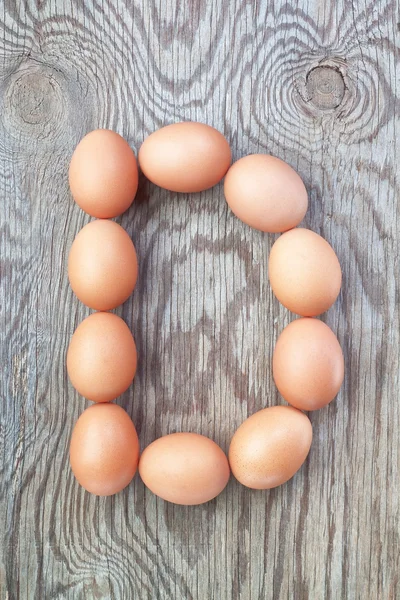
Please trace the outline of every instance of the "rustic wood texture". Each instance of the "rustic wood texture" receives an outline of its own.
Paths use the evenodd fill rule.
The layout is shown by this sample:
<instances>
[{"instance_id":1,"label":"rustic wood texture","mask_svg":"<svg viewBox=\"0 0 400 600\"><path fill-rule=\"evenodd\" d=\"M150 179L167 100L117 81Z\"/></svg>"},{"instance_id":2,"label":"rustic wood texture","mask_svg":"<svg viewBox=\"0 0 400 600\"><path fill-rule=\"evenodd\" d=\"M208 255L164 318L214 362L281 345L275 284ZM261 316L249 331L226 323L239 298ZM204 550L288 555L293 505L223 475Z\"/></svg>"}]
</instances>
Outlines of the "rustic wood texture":
<instances>
[{"instance_id":1,"label":"rustic wood texture","mask_svg":"<svg viewBox=\"0 0 400 600\"><path fill-rule=\"evenodd\" d=\"M0 220L0 348L2 368L0 418L0 599L271 600L400 599L400 554L399 253L400 247L398 162L399 110L399 18L394 0L236 0L212 1L3 0L0 6ZM344 273L343 291L334 307L322 318L337 332L346 357L346 380L337 400L325 409L310 415L314 430L313 448L304 467L288 484L266 493L247 490L232 479L220 497L204 506L187 508L166 504L146 490L138 476L126 491L110 498L94 498L80 488L69 470L68 447L73 424L86 405L66 380L65 357L70 335L88 312L76 299L67 285L66 260L74 235L89 220L70 199L66 171L74 146L87 131L103 126L124 134L136 152L146 135L162 125L186 119L202 121L221 129L231 143L235 159L250 152L270 152L288 161L303 177L311 198L305 225L324 235L337 251ZM267 260L273 237L248 229L227 210L221 187L190 196L167 193L141 180L138 199L119 221L133 237L140 261L140 280L132 298L118 311L133 329L139 352L138 372L133 387L119 400L136 422L142 447L164 433L186 430L207 434L227 449L232 434L245 417L260 408L281 402L272 380L270 360L276 337L292 316L276 302L267 283Z\"/></svg>"}]
</instances>

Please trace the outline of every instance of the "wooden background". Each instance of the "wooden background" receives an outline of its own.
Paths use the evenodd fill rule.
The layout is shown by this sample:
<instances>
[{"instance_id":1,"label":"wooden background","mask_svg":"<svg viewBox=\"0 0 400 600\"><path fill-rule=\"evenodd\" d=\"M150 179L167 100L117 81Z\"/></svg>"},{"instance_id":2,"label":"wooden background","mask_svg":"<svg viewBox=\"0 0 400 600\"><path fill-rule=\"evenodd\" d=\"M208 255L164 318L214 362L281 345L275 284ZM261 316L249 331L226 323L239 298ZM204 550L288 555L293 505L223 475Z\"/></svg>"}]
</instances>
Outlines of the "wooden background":
<instances>
[{"instance_id":1,"label":"wooden background","mask_svg":"<svg viewBox=\"0 0 400 600\"><path fill-rule=\"evenodd\" d=\"M0 351L1 355L0 456L0 599L264 600L400 599L399 280L399 53L400 20L394 0L194 0L136 1L4 0L0 4L1 41L0 54ZM70 199L66 173L73 148L86 132L97 127L113 128L125 136L136 151L145 137L159 126L186 119L202 121L219 128L230 141L235 159L251 152L269 152L286 160L300 172L310 193L310 208L304 224L326 237L337 251L344 273L343 291L336 305L323 318L339 336L346 358L346 380L338 399L325 409L310 415L314 430L313 448L304 467L286 486L267 492L249 491L232 479L222 495L205 506L187 508L164 503L146 491L138 476L126 491L110 498L94 498L80 489L69 470L68 445L74 422L87 405L66 380L65 357L70 335L88 312L74 297L67 282L66 261L72 240L88 219ZM118 311L133 329L139 352L139 369L133 386L119 401L136 422L142 446L163 434L186 429L209 435L226 450L234 430L250 413L281 401L272 382L270 358L278 334L292 317L272 296L267 279L267 260L273 237L248 229L227 210L221 185L206 193L179 196L157 189L142 179L136 203L118 220L131 234L139 254L140 280L132 298Z\"/></svg>"}]
</instances>

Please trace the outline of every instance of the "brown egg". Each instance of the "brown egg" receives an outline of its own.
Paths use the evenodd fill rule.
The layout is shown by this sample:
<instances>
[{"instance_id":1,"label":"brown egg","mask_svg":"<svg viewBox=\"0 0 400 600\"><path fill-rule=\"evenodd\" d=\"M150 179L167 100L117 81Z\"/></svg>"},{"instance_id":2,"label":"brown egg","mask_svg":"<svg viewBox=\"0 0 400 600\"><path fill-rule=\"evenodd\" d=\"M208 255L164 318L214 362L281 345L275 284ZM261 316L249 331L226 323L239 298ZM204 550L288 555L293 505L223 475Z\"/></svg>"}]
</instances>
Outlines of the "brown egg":
<instances>
[{"instance_id":1,"label":"brown egg","mask_svg":"<svg viewBox=\"0 0 400 600\"><path fill-rule=\"evenodd\" d=\"M184 122L166 126L150 135L144 142L139 151L139 163L143 172L150 181L163 188L177 192L198 192L214 186L223 178L229 167L231 160L231 152L227 141L221 133L212 127L201 123L189 122Z\"/></svg>"},{"instance_id":2,"label":"brown egg","mask_svg":"<svg viewBox=\"0 0 400 600\"><path fill-rule=\"evenodd\" d=\"M328 310L335 301L340 291L342 275L338 259L334 251L327 241L317 234L307 229L299 228L287 232L280 236L274 244L271 250L269 260L269 278L272 289L278 300L289 310L302 316L316 316Z\"/></svg>"},{"instance_id":3,"label":"brown egg","mask_svg":"<svg viewBox=\"0 0 400 600\"><path fill-rule=\"evenodd\" d=\"M291 407L283 406L274 406L257 412L244 421L233 436L229 450L229 460L232 472L239 482L248 487L255 489L268 489L281 485L290 479L300 468L308 455L312 440L312 427L309 419L305 414Z\"/></svg>"},{"instance_id":4,"label":"brown egg","mask_svg":"<svg viewBox=\"0 0 400 600\"><path fill-rule=\"evenodd\" d=\"M72 245L69 256L68 271L71 287L79 299L88 306L96 310L105 311L112 309L123 303L133 291L137 280L138 270L137 256L132 242L129 236L121 226L112 221L104 220L96 220L86 225L77 235Z\"/></svg>"},{"instance_id":5,"label":"brown egg","mask_svg":"<svg viewBox=\"0 0 400 600\"><path fill-rule=\"evenodd\" d=\"M139 458L139 442L135 427L129 416L120 406L113 404L92 405L84 411L78 420L73 430L70 447L70 461L72 470L79 483L89 492L101 496L107 496L119 492L129 484L136 472Z\"/></svg>"},{"instance_id":6,"label":"brown egg","mask_svg":"<svg viewBox=\"0 0 400 600\"><path fill-rule=\"evenodd\" d=\"M137 356L135 343L129 328L121 318L112 313L98 312L87 317L78 327L72 336L67 355L67 366L68 374L72 384L81 395L94 402L109 402L123 393L130 385L135 375L137 363Z\"/></svg>"},{"instance_id":7,"label":"brown egg","mask_svg":"<svg viewBox=\"0 0 400 600\"><path fill-rule=\"evenodd\" d=\"M276 386L285 400L295 407L307 411L319 409L326 405L334 399L340 389L344 376L344 363L343 354L339 342L330 328L318 319L300 318L289 324L283 331L279 337L273 354L273 374Z\"/></svg>"},{"instance_id":8,"label":"brown egg","mask_svg":"<svg viewBox=\"0 0 400 600\"><path fill-rule=\"evenodd\" d=\"M225 178L224 186L225 198L233 213L246 224L261 231L275 233L287 231L298 225L302 220L307 210L308 202L307 192L303 182L298 174L286 163L278 158L264 154L253 154L242 158L232 165Z\"/></svg>"},{"instance_id":9,"label":"brown egg","mask_svg":"<svg viewBox=\"0 0 400 600\"><path fill-rule=\"evenodd\" d=\"M138 172L136 158L128 143L117 133L109 130L101 129L88 133L77 146L72 157L69 170L69 180L72 196L80 208L92 216L99 218L112 218L126 211L133 202L138 186Z\"/></svg>"},{"instance_id":10,"label":"brown egg","mask_svg":"<svg viewBox=\"0 0 400 600\"><path fill-rule=\"evenodd\" d=\"M227 484L229 479L230 473L227 457L219 446L209 438L195 433L174 433L157 439L146 448L142 454L139 465L140 476L147 487L155 494L163 499L176 504L187 505L195 505L207 502L220 494Z\"/></svg>"}]
</instances>

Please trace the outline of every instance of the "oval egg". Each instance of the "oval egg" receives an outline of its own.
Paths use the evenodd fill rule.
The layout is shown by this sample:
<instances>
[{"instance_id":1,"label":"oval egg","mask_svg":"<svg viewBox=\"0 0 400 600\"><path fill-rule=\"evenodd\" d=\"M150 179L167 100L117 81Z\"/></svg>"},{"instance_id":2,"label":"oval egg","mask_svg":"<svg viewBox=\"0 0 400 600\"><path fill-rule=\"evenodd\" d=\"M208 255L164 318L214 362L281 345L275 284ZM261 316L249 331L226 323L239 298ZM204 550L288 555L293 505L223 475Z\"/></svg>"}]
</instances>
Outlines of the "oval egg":
<instances>
[{"instance_id":1,"label":"oval egg","mask_svg":"<svg viewBox=\"0 0 400 600\"><path fill-rule=\"evenodd\" d=\"M334 251L327 241L313 231L301 228L295 228L281 235L273 245L270 253L268 266L270 283L273 291L279 301L291 311L302 316L316 316L328 310L335 301L340 291L342 276L339 261Z\"/></svg>"},{"instance_id":2,"label":"oval egg","mask_svg":"<svg viewBox=\"0 0 400 600\"><path fill-rule=\"evenodd\" d=\"M128 144L120 135L113 131L104 129L99 129L88 133L79 143L72 156L69 169L69 182L72 195L77 204L87 213L94 217L103 219L117 216L127 210L132 203L136 194L138 185L138 171L136 157Z\"/></svg>"},{"instance_id":3,"label":"oval egg","mask_svg":"<svg viewBox=\"0 0 400 600\"><path fill-rule=\"evenodd\" d=\"M264 154L254 154L243 157L233 164L226 175L224 183L224 191L226 200L233 213L246 224L261 231L273 233L284 232L298 225L303 219L308 207L308 198L306 189L301 178L291 166L278 158Z\"/></svg>"},{"instance_id":4,"label":"oval egg","mask_svg":"<svg viewBox=\"0 0 400 600\"><path fill-rule=\"evenodd\" d=\"M295 408L284 406L274 406L259 411L245 420L235 433L232 439L229 450L229 460L232 472L239 482L252 489L268 489L281 485L290 479L300 468L308 455L312 440L312 427L310 421L306 415Z\"/></svg>"},{"instance_id":5,"label":"oval egg","mask_svg":"<svg viewBox=\"0 0 400 600\"><path fill-rule=\"evenodd\" d=\"M78 326L71 339L67 355L67 371L72 384L81 395L94 402L108 402L116 398L124 392L132 382L136 371L137 361L137 355L135 343L131 333L125 322L115 314L103 312L98 312L89 316Z\"/></svg>"},{"instance_id":6,"label":"oval egg","mask_svg":"<svg viewBox=\"0 0 400 600\"><path fill-rule=\"evenodd\" d=\"M89 492L101 496L107 496L119 492L129 484L136 472L139 458L139 442L135 427L129 416L120 406L113 404L98 404L87 408L78 419L73 431L70 446L70 462L72 470L79 483Z\"/></svg>"},{"instance_id":7,"label":"oval egg","mask_svg":"<svg viewBox=\"0 0 400 600\"><path fill-rule=\"evenodd\" d=\"M279 337L273 355L273 374L276 386L283 397L289 404L301 410L310 411L322 408L334 399L342 384L344 376L344 362L343 355L339 342L330 328L318 319L300 318L289 324L283 331Z\"/></svg>"},{"instance_id":8,"label":"oval egg","mask_svg":"<svg viewBox=\"0 0 400 600\"><path fill-rule=\"evenodd\" d=\"M212 127L201 123L191 122L182 122L164 127L150 135L141 146L138 157L140 166L143 172L150 181L161 187L174 192L198 192L213 187L223 178L229 167L231 160L231 152L227 141L221 133Z\"/></svg>"},{"instance_id":9,"label":"oval egg","mask_svg":"<svg viewBox=\"0 0 400 600\"><path fill-rule=\"evenodd\" d=\"M78 233L71 247L68 264L68 272L70 284L77 297L87 306L100 311L105 311L115 308L124 302L132 292L136 284L138 273L138 266L135 248L129 236L123 228L115 222L107 220L97 220L89 223Z\"/></svg>"},{"instance_id":10,"label":"oval egg","mask_svg":"<svg viewBox=\"0 0 400 600\"><path fill-rule=\"evenodd\" d=\"M140 476L147 487L155 494L165 500L176 504L187 505L195 505L207 502L220 494L227 484L230 476L230 471L227 457L219 446L209 438L195 433L174 433L160 438L151 443L142 454L139 465Z\"/></svg>"}]
</instances>

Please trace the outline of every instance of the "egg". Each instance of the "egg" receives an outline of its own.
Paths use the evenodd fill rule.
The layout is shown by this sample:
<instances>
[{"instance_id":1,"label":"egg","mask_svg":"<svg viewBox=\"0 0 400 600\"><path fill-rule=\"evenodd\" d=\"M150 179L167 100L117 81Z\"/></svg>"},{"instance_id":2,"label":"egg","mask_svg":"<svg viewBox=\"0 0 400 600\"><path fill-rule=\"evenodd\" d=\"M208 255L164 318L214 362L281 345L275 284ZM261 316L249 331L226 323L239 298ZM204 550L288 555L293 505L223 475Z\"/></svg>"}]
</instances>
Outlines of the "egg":
<instances>
[{"instance_id":1,"label":"egg","mask_svg":"<svg viewBox=\"0 0 400 600\"><path fill-rule=\"evenodd\" d=\"M304 228L295 228L281 235L274 244L271 250L269 260L269 278L272 289L278 300L291 311L302 316L316 316L328 310L335 301L340 291L342 277L340 265L337 256L329 243L316 233Z\"/></svg>"},{"instance_id":2,"label":"egg","mask_svg":"<svg viewBox=\"0 0 400 600\"><path fill-rule=\"evenodd\" d=\"M89 492L101 496L108 496L119 492L128 485L136 473L139 457L139 443L137 434L134 424L128 415L120 406L113 404L98 404L87 408L78 419L72 434L70 446L70 462L73 473L80 484Z\"/></svg>"},{"instance_id":3,"label":"egg","mask_svg":"<svg viewBox=\"0 0 400 600\"><path fill-rule=\"evenodd\" d=\"M174 192L198 192L213 187L223 178L229 167L231 160L231 152L227 141L221 133L212 127L201 123L191 122L183 122L166 126L151 134L144 142L139 151L139 163L143 172L149 180L161 187Z\"/></svg>"},{"instance_id":4,"label":"egg","mask_svg":"<svg viewBox=\"0 0 400 600\"><path fill-rule=\"evenodd\" d=\"M135 248L129 236L123 228L115 222L106 220L97 220L89 223L78 233L71 247L68 264L68 272L70 284L77 297L86 305L96 310L105 311L112 309L123 303L133 291L137 280L138 272L138 266Z\"/></svg>"},{"instance_id":5,"label":"egg","mask_svg":"<svg viewBox=\"0 0 400 600\"><path fill-rule=\"evenodd\" d=\"M143 452L139 464L139 473L146 486L155 494L165 500L176 504L187 505L195 505L207 502L220 494L227 484L229 479L230 473L227 457L219 446L213 441L205 436L193 433L174 433L160 438L151 443Z\"/></svg>"},{"instance_id":6,"label":"egg","mask_svg":"<svg viewBox=\"0 0 400 600\"><path fill-rule=\"evenodd\" d=\"M309 452L312 440L312 427L310 421L306 415L295 408L284 406L273 406L259 411L255 413L242 423L233 436L229 450L229 460L232 473L241 484L254 489L267 489L276 487L288 481L300 468L304 462Z\"/></svg>"},{"instance_id":7,"label":"egg","mask_svg":"<svg viewBox=\"0 0 400 600\"><path fill-rule=\"evenodd\" d=\"M224 191L226 200L233 213L246 224L261 231L273 233L282 232L293 228L301 222L307 210L308 204L307 191L301 178L291 166L278 158L264 154L254 154L243 157L232 165L225 178L224 185Z\"/></svg>"},{"instance_id":8,"label":"egg","mask_svg":"<svg viewBox=\"0 0 400 600\"><path fill-rule=\"evenodd\" d=\"M103 312L98 312L89 316L78 326L73 335L67 353L67 370L71 383L82 396L94 402L109 402L123 393L130 385L135 375L137 363L137 355L135 343L131 333L125 322L115 314Z\"/></svg>"},{"instance_id":9,"label":"egg","mask_svg":"<svg viewBox=\"0 0 400 600\"><path fill-rule=\"evenodd\" d=\"M311 318L300 318L289 324L283 331L279 337L273 355L273 376L278 390L287 402L298 409L310 411L322 408L334 399L342 384L344 376L344 358L339 342L330 328L321 321Z\"/></svg>"},{"instance_id":10,"label":"egg","mask_svg":"<svg viewBox=\"0 0 400 600\"><path fill-rule=\"evenodd\" d=\"M72 196L82 210L94 217L101 218L112 218L126 211L132 203L136 194L138 185L138 169L135 155L126 141L119 134L110 130L100 129L88 133L80 142L73 153L69 169L69 182Z\"/></svg>"}]
</instances>

